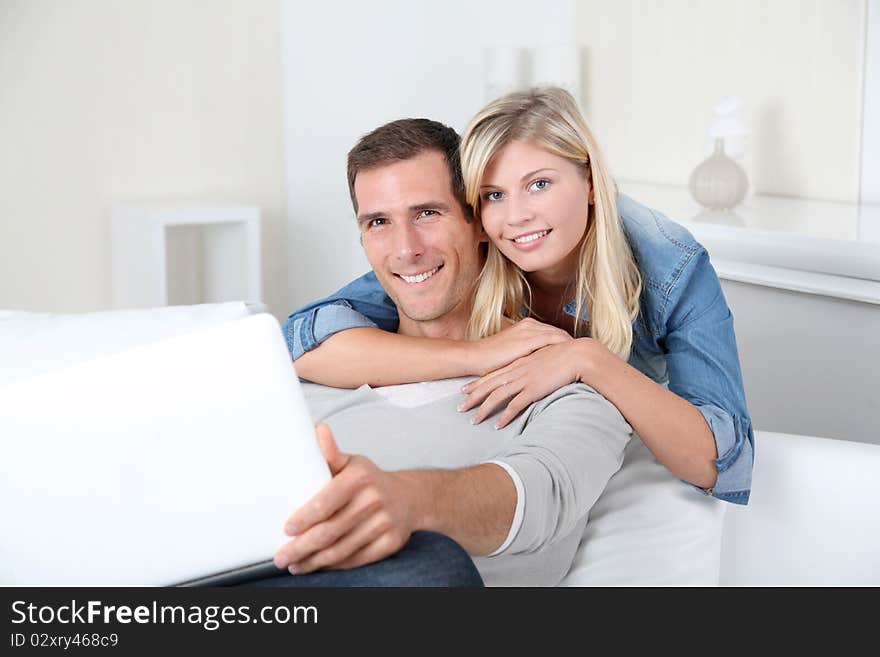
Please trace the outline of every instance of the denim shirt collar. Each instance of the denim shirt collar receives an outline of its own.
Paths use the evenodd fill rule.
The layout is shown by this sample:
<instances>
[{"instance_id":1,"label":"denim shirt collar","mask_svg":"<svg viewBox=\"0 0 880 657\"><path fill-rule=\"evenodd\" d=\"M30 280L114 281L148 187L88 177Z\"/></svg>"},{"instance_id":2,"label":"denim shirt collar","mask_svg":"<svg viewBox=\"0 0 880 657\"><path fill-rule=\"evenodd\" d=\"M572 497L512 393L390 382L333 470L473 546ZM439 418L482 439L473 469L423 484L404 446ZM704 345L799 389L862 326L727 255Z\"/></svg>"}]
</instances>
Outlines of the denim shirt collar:
<instances>
[{"instance_id":1,"label":"denim shirt collar","mask_svg":"<svg viewBox=\"0 0 880 657\"><path fill-rule=\"evenodd\" d=\"M567 315L574 317L575 310L577 310L577 302L573 300L562 306L562 311ZM585 305L581 310L581 322L590 322L590 312ZM529 317L529 309L523 306L519 310L519 314L525 317Z\"/></svg>"},{"instance_id":2,"label":"denim shirt collar","mask_svg":"<svg viewBox=\"0 0 880 657\"><path fill-rule=\"evenodd\" d=\"M570 316L574 317L576 312L576 302L573 300L563 306L563 311ZM585 322L589 320L589 314L588 309L585 305L581 310L581 315L580 319Z\"/></svg>"},{"instance_id":3,"label":"denim shirt collar","mask_svg":"<svg viewBox=\"0 0 880 657\"><path fill-rule=\"evenodd\" d=\"M572 300L563 306L563 311L568 315L574 317L576 312L576 301ZM585 305L581 311L581 321L588 322L589 320L589 313L588 309ZM529 313L527 307L523 305L520 312L522 317L528 317Z\"/></svg>"}]
</instances>

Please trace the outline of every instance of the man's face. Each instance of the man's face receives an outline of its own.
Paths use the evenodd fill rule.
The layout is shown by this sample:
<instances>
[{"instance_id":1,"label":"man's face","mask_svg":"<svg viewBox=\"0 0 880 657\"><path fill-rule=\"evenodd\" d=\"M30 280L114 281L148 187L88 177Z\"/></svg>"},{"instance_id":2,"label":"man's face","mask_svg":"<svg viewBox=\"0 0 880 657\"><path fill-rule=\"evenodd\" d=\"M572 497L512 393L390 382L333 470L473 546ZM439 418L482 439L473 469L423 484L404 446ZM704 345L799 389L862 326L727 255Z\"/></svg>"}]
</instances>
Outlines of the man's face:
<instances>
[{"instance_id":1,"label":"man's face","mask_svg":"<svg viewBox=\"0 0 880 657\"><path fill-rule=\"evenodd\" d=\"M380 283L398 307L401 323L399 332L418 335L429 328L423 324L436 320L459 320L463 329L469 316L474 284L482 266L479 242L487 241L477 221L467 221L465 212L453 194L449 172L444 155L437 151L427 151L414 158L358 172L354 187L358 205L358 222L366 255Z\"/></svg>"}]
</instances>

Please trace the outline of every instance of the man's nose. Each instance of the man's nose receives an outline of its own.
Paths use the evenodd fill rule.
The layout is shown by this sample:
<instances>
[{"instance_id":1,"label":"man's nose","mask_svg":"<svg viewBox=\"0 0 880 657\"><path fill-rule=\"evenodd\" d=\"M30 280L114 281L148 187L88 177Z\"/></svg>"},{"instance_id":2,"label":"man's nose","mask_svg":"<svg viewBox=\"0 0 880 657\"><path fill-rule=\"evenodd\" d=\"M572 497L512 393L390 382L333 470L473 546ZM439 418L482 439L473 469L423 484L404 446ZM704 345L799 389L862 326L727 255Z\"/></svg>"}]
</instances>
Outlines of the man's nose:
<instances>
[{"instance_id":1,"label":"man's nose","mask_svg":"<svg viewBox=\"0 0 880 657\"><path fill-rule=\"evenodd\" d=\"M420 257L424 252L424 245L418 230L416 227L409 223L400 224L396 227L394 239L395 239L394 247L396 255L401 258L412 259Z\"/></svg>"}]
</instances>

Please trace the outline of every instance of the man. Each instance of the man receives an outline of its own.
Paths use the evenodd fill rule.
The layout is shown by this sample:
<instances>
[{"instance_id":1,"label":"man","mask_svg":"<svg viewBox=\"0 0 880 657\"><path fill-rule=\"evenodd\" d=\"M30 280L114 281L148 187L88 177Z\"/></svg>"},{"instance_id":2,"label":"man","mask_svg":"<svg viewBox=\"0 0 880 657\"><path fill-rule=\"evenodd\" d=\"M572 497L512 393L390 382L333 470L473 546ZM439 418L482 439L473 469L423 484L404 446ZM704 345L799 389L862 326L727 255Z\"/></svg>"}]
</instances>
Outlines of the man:
<instances>
[{"instance_id":1,"label":"man","mask_svg":"<svg viewBox=\"0 0 880 657\"><path fill-rule=\"evenodd\" d=\"M318 426L319 441L334 479L290 517L285 531L294 538L276 554L276 565L297 574L386 563L423 529L450 537L470 554L487 585L555 585L569 569L591 507L621 463L631 430L618 411L595 391L582 384L567 385L531 407L500 431L486 424L471 426L469 415L457 412L461 379L433 383L345 390L304 383L307 401ZM473 301L473 284L482 268L485 236L465 205L457 158L458 136L442 124L421 119L392 122L365 136L349 154L349 178L363 246L374 273L399 311L399 335L463 340ZM304 333L303 322L316 322L299 312L289 319L284 329L292 354L299 355L298 341ZM306 378L318 349L296 359L297 372Z\"/></svg>"}]
</instances>

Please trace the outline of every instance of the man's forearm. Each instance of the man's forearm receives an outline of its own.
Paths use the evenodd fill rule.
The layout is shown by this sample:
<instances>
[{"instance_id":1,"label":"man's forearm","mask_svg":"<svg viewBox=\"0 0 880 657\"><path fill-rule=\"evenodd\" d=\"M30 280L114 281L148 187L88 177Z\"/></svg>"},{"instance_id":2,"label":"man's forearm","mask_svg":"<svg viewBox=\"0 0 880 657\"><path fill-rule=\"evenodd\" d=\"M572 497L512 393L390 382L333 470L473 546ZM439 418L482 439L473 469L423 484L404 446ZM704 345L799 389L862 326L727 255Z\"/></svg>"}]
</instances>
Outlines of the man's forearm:
<instances>
[{"instance_id":1,"label":"man's forearm","mask_svg":"<svg viewBox=\"0 0 880 657\"><path fill-rule=\"evenodd\" d=\"M393 473L404 488L412 506L418 529L437 531L454 539L471 555L479 556L489 554L498 548L506 538L513 521L517 500L516 488L509 474L501 467L495 464L482 464L472 467L454 470L407 470Z\"/></svg>"}]
</instances>

